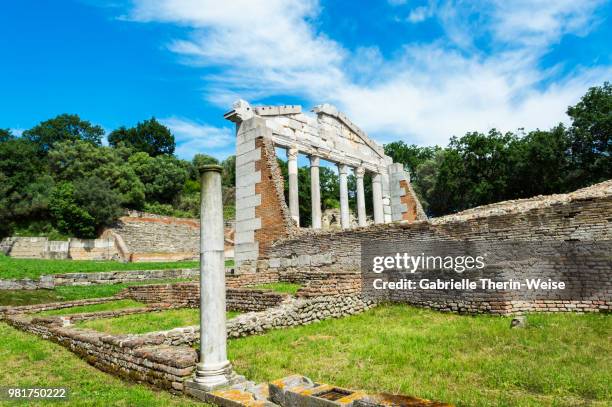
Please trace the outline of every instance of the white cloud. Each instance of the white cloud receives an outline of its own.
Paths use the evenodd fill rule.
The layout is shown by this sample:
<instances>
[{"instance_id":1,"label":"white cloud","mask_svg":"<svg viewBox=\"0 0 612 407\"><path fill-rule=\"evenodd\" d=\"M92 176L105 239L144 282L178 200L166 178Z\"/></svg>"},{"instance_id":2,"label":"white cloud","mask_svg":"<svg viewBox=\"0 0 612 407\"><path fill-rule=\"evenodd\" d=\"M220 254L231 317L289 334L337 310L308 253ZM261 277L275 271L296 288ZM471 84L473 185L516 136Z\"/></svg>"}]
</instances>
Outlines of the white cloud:
<instances>
[{"instance_id":1,"label":"white cloud","mask_svg":"<svg viewBox=\"0 0 612 407\"><path fill-rule=\"evenodd\" d=\"M215 150L226 150L231 147L235 137L233 128L227 127L216 127L182 118L175 117L165 118L159 121L169 128L175 137L177 146L176 153L180 158L189 158L198 153L213 155L219 152ZM228 154L220 154L224 156Z\"/></svg>"},{"instance_id":2,"label":"white cloud","mask_svg":"<svg viewBox=\"0 0 612 407\"><path fill-rule=\"evenodd\" d=\"M408 17L408 21L415 23L421 22L425 20L432 15L429 8L424 6L420 6L412 10L411 11Z\"/></svg>"},{"instance_id":3,"label":"white cloud","mask_svg":"<svg viewBox=\"0 0 612 407\"><path fill-rule=\"evenodd\" d=\"M429 44L408 43L386 60L376 46L350 51L318 31L316 21L320 8L316 0L269 0L264 3L250 0L219 2L211 0L137 0L128 18L143 22L153 21L170 23L186 27L185 37L176 39L169 44L169 49L181 56L183 62L197 66L213 66L215 74L206 75L208 100L225 107L239 97L253 101L275 95L299 96L315 104L326 102L334 103L375 138L384 141L400 138L422 144L446 144L449 137L471 130L485 131L492 126L508 131L518 128L547 128L564 119L567 106L576 102L589 86L599 84L612 73L611 66L579 68L561 75L559 67L541 70L540 58L566 34L584 35L597 24L596 10L601 0L535 0L463 2L450 0L437 2L433 0L412 10L408 19L416 22L435 17L446 31L446 37ZM486 54L474 45L484 40L489 44Z\"/></svg>"}]
</instances>

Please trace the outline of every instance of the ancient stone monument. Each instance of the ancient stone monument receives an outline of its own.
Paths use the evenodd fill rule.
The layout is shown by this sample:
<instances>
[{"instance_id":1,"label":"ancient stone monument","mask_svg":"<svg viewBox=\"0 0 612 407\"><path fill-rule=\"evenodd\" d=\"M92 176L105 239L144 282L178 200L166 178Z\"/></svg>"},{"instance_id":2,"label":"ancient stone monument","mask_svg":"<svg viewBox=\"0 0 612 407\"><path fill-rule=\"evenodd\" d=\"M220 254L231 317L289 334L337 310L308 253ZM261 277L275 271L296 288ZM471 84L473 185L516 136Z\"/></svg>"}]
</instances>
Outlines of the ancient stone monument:
<instances>
[{"instance_id":1,"label":"ancient stone monument","mask_svg":"<svg viewBox=\"0 0 612 407\"><path fill-rule=\"evenodd\" d=\"M319 173L320 158L338 165L340 188L340 221L343 229L350 229L348 197L348 170L353 169L357 182L357 213L359 226L366 226L366 211L363 176L367 172L372 174L374 223L379 224L402 220L412 221L427 219L410 185L409 175L400 164L394 164L391 158L385 155L382 147L370 139L367 134L333 106L326 104L313 108L316 117L303 114L300 105L252 107L244 100L235 102L231 111L225 114L225 118L235 123L237 129L236 152L236 214L235 257L236 265L240 266L244 261L256 261L273 240L290 235L294 229L309 225L299 225L298 176L297 156L299 152L310 156L312 217L312 229L321 229L321 211ZM285 205L282 176L275 159L275 147L285 148L287 152L289 179L289 207Z\"/></svg>"}]
</instances>

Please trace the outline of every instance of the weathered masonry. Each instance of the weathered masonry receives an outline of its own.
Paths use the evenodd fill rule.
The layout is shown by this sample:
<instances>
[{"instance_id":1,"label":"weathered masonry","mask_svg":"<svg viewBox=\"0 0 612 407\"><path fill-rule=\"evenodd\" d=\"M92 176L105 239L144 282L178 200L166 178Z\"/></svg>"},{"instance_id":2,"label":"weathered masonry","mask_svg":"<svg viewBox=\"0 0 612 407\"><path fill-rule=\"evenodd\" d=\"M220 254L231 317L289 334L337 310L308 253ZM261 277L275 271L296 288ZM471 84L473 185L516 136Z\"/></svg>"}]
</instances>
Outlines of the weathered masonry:
<instances>
[{"instance_id":1,"label":"weathered masonry","mask_svg":"<svg viewBox=\"0 0 612 407\"><path fill-rule=\"evenodd\" d=\"M292 236L299 226L298 177L297 157L300 152L310 157L312 217L312 229L321 229L321 213L319 167L321 158L338 165L340 188L340 204L341 224L343 229L350 229L348 194L348 173L353 170L357 181L357 214L359 227L366 226L366 209L364 189L364 174L369 171L372 175L374 223L379 224L402 220L410 221L427 219L410 185L409 175L400 164L394 164L391 158L385 155L382 147L370 139L367 134L331 105L320 105L314 108L315 117L303 114L300 106L279 106L251 107L246 101L238 100L224 117L235 123L237 128L236 155L236 213L235 260L237 265L260 258L273 241L283 237ZM287 149L289 180L289 206L285 204L282 177L275 158L275 146Z\"/></svg>"}]
</instances>

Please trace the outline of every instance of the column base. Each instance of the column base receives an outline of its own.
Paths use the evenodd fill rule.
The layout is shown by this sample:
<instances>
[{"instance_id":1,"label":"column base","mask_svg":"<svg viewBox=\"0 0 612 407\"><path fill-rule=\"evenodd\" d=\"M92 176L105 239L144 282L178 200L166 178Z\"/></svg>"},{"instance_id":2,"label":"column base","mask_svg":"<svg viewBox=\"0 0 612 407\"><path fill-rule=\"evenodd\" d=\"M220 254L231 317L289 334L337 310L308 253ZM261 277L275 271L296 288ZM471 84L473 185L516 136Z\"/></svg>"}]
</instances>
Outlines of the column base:
<instances>
[{"instance_id":1,"label":"column base","mask_svg":"<svg viewBox=\"0 0 612 407\"><path fill-rule=\"evenodd\" d=\"M206 396L206 393L225 388L244 382L246 380L244 376L237 375L232 369L231 364L228 363L220 368L204 368L201 366L196 367L196 376L184 383L184 389L186 393L201 400L205 400Z\"/></svg>"}]
</instances>

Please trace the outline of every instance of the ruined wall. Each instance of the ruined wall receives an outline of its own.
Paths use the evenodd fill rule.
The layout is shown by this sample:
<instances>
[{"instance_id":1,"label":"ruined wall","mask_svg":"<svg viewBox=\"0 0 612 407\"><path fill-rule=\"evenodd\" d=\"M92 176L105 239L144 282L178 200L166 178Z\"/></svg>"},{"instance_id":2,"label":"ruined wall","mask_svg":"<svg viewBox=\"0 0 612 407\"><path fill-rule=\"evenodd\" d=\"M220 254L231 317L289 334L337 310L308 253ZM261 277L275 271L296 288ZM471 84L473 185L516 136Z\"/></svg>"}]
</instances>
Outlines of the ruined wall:
<instances>
[{"instance_id":1,"label":"ruined wall","mask_svg":"<svg viewBox=\"0 0 612 407\"><path fill-rule=\"evenodd\" d=\"M569 194L500 203L429 221L407 222L373 226L353 231L331 232L318 232L305 230L298 236L280 241L268 250L268 272L276 271L281 275L343 272L361 275L362 247L383 253L386 246L396 247L398 242L403 242L402 250L416 255L423 253L461 255L487 254L487 268L468 276L472 279L489 278L496 280L521 279L529 277L551 278L567 282L567 289L562 292L535 293L526 291L498 290L451 291L447 290L386 290L386 300L410 303L449 311L507 313L537 310L560 311L587 311L608 310L612 304L612 262L611 258L612 180ZM449 279L461 279L469 275L439 271L434 278ZM410 277L417 279L422 276L417 274Z\"/></svg>"},{"instance_id":2,"label":"ruined wall","mask_svg":"<svg viewBox=\"0 0 612 407\"><path fill-rule=\"evenodd\" d=\"M89 239L85 239L71 238L66 241L51 241L44 237L11 237L3 239L2 245L4 254L17 258L42 259L64 259L87 260L117 260L120 256L113 238Z\"/></svg>"},{"instance_id":3,"label":"ruined wall","mask_svg":"<svg viewBox=\"0 0 612 407\"><path fill-rule=\"evenodd\" d=\"M136 286L128 287L118 295L121 297L132 299L143 303L152 304L162 303L176 306L197 308L200 306L199 283L174 283L176 284L153 285ZM258 289L234 288L228 288L226 291L226 310L233 311L247 312L254 311L260 311L280 305L288 299L289 295L268 290Z\"/></svg>"},{"instance_id":4,"label":"ruined wall","mask_svg":"<svg viewBox=\"0 0 612 407\"><path fill-rule=\"evenodd\" d=\"M186 219L139 213L134 213L120 218L117 224L108 231L120 235L128 251L129 261L165 261L194 260L199 258L199 222L194 219Z\"/></svg>"}]
</instances>

